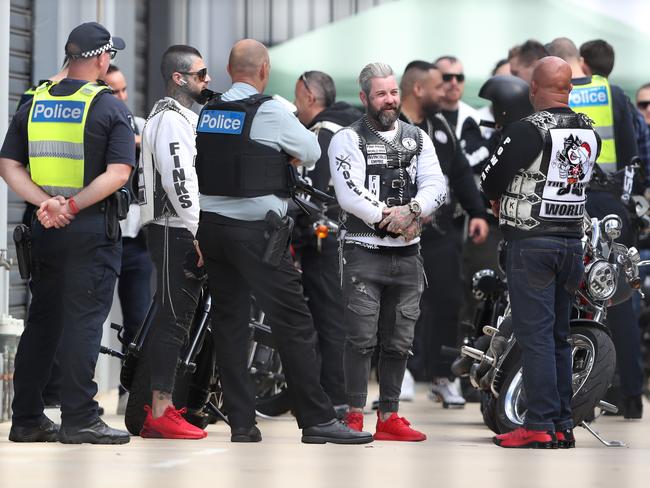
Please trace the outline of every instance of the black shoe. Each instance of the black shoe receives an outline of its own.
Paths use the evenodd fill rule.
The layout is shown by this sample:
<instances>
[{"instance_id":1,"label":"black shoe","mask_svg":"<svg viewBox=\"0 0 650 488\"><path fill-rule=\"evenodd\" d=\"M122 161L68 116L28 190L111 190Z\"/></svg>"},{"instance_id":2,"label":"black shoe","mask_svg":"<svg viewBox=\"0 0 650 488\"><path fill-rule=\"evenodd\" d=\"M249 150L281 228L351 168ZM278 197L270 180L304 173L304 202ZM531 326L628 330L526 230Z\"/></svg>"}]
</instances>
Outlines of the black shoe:
<instances>
[{"instance_id":1,"label":"black shoe","mask_svg":"<svg viewBox=\"0 0 650 488\"><path fill-rule=\"evenodd\" d=\"M563 449L575 448L575 438L573 433L573 429L567 429L565 430L560 430L556 431L556 435L558 446L558 448Z\"/></svg>"},{"instance_id":2,"label":"black shoe","mask_svg":"<svg viewBox=\"0 0 650 488\"><path fill-rule=\"evenodd\" d=\"M627 396L623 398L623 414L625 419L641 419L643 414L642 395L636 396Z\"/></svg>"},{"instance_id":3,"label":"black shoe","mask_svg":"<svg viewBox=\"0 0 650 488\"><path fill-rule=\"evenodd\" d=\"M105 424L102 419L98 418L86 426L80 427L66 427L64 424L59 431L59 442L66 444L79 444L83 443L96 444L125 444L131 441L129 433L121 430L114 429Z\"/></svg>"},{"instance_id":4,"label":"black shoe","mask_svg":"<svg viewBox=\"0 0 650 488\"><path fill-rule=\"evenodd\" d=\"M259 442L263 439L260 431L255 425L251 427L231 427L231 442Z\"/></svg>"},{"instance_id":5,"label":"black shoe","mask_svg":"<svg viewBox=\"0 0 650 488\"><path fill-rule=\"evenodd\" d=\"M40 424L41 425L29 427L16 425L12 425L10 431L8 439L13 442L54 442L58 441L59 426L46 417L44 417Z\"/></svg>"},{"instance_id":6,"label":"black shoe","mask_svg":"<svg viewBox=\"0 0 650 488\"><path fill-rule=\"evenodd\" d=\"M302 434L302 442L312 444L323 444L328 442L338 444L365 444L373 441L373 435L367 432L359 432L352 429L344 423L336 419L332 419L331 421L303 429Z\"/></svg>"},{"instance_id":7,"label":"black shoe","mask_svg":"<svg viewBox=\"0 0 650 488\"><path fill-rule=\"evenodd\" d=\"M105 413L105 411L103 407L102 406L98 406L97 413L98 411L98 416L102 417Z\"/></svg>"}]
</instances>

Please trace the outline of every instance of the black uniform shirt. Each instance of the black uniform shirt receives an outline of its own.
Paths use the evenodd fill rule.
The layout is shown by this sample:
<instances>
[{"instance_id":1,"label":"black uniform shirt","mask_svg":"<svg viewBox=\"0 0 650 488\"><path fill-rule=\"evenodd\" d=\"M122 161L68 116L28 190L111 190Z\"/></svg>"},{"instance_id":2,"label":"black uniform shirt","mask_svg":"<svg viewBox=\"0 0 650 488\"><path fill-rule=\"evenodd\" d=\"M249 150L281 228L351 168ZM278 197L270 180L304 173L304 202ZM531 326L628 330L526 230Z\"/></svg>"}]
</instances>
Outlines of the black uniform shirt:
<instances>
[{"instance_id":1,"label":"black uniform shirt","mask_svg":"<svg viewBox=\"0 0 650 488\"><path fill-rule=\"evenodd\" d=\"M84 186L86 186L106 170L106 165L116 163L135 165L135 143L132 129L128 119L128 110L123 102L112 96L110 91L105 91L94 98L87 117L84 133L84 156L85 160L84 179ZM14 115L0 152L0 157L16 160L27 166L29 161L27 125L32 102L23 104ZM51 88L51 94L62 96L72 94L87 82L81 80L65 79Z\"/></svg>"}]
</instances>

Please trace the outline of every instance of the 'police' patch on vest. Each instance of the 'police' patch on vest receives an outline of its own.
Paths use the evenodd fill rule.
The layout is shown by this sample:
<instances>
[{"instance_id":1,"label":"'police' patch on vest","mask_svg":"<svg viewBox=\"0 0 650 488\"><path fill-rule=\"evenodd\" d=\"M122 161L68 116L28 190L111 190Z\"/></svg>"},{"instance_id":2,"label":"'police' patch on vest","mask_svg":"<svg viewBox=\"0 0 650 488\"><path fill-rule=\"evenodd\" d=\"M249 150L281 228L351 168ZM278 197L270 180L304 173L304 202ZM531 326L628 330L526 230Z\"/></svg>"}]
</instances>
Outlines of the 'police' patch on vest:
<instances>
[{"instance_id":1,"label":"'police' patch on vest","mask_svg":"<svg viewBox=\"0 0 650 488\"><path fill-rule=\"evenodd\" d=\"M569 98L569 105L572 107L595 106L608 105L609 103L607 88L604 86L598 86L585 88L581 88L578 86L571 91Z\"/></svg>"},{"instance_id":2,"label":"'police' patch on vest","mask_svg":"<svg viewBox=\"0 0 650 488\"><path fill-rule=\"evenodd\" d=\"M85 102L68 100L40 100L34 103L32 114L32 122L47 122L80 123L82 122L85 104Z\"/></svg>"},{"instance_id":3,"label":"'police' patch on vest","mask_svg":"<svg viewBox=\"0 0 650 488\"><path fill-rule=\"evenodd\" d=\"M197 127L197 132L203 132L229 134L242 134L246 112L239 112L219 110L206 110L202 112L200 121Z\"/></svg>"}]
</instances>

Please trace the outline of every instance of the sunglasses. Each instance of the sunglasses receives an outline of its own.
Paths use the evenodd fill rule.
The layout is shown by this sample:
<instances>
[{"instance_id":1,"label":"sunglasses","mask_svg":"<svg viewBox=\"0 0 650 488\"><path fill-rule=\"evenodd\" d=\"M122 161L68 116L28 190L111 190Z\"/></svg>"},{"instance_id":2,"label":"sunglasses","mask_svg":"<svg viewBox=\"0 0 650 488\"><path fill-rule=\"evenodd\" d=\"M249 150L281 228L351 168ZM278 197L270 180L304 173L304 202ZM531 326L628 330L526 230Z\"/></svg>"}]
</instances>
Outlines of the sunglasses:
<instances>
[{"instance_id":1,"label":"sunglasses","mask_svg":"<svg viewBox=\"0 0 650 488\"><path fill-rule=\"evenodd\" d=\"M637 107L642 110L645 110L650 105L650 101L640 101L638 102L637 103Z\"/></svg>"},{"instance_id":2,"label":"sunglasses","mask_svg":"<svg viewBox=\"0 0 650 488\"><path fill-rule=\"evenodd\" d=\"M117 50L113 49L108 50L110 57L111 60L115 58L117 53Z\"/></svg>"},{"instance_id":3,"label":"sunglasses","mask_svg":"<svg viewBox=\"0 0 650 488\"><path fill-rule=\"evenodd\" d=\"M187 72L179 71L179 73L189 75L197 76L197 77L200 81L204 81L207 76L207 67L199 70L195 72Z\"/></svg>"},{"instance_id":4,"label":"sunglasses","mask_svg":"<svg viewBox=\"0 0 650 488\"><path fill-rule=\"evenodd\" d=\"M309 86L305 73L301 74L299 79L304 83L305 87L309 93L313 95L313 94Z\"/></svg>"},{"instance_id":5,"label":"sunglasses","mask_svg":"<svg viewBox=\"0 0 650 488\"><path fill-rule=\"evenodd\" d=\"M453 78L456 78L457 82L460 83L464 82L466 76L462 73L458 74L452 73L442 74L442 78L444 82L448 82L452 81Z\"/></svg>"}]
</instances>

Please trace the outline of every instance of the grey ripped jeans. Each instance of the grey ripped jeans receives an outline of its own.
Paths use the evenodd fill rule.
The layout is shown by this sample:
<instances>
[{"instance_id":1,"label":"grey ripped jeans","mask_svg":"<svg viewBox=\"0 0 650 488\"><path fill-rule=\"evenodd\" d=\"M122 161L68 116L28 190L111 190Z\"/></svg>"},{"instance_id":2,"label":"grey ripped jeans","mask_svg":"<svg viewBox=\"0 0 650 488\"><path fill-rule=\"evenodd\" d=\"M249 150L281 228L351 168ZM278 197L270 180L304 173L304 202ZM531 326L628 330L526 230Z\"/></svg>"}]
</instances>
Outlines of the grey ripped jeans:
<instances>
[{"instance_id":1,"label":"grey ripped jeans","mask_svg":"<svg viewBox=\"0 0 650 488\"><path fill-rule=\"evenodd\" d=\"M368 382L372 356L376 346L380 344L378 371L380 391L379 408L381 412L398 412L401 387L408 356L412 346L415 324L419 316L419 302L424 286L423 266L418 244L402 248L374 250L348 243L343 250L343 279L344 293L347 302L344 314L345 339L344 354L344 370L347 401L351 407L363 408L366 402Z\"/></svg>"}]
</instances>

